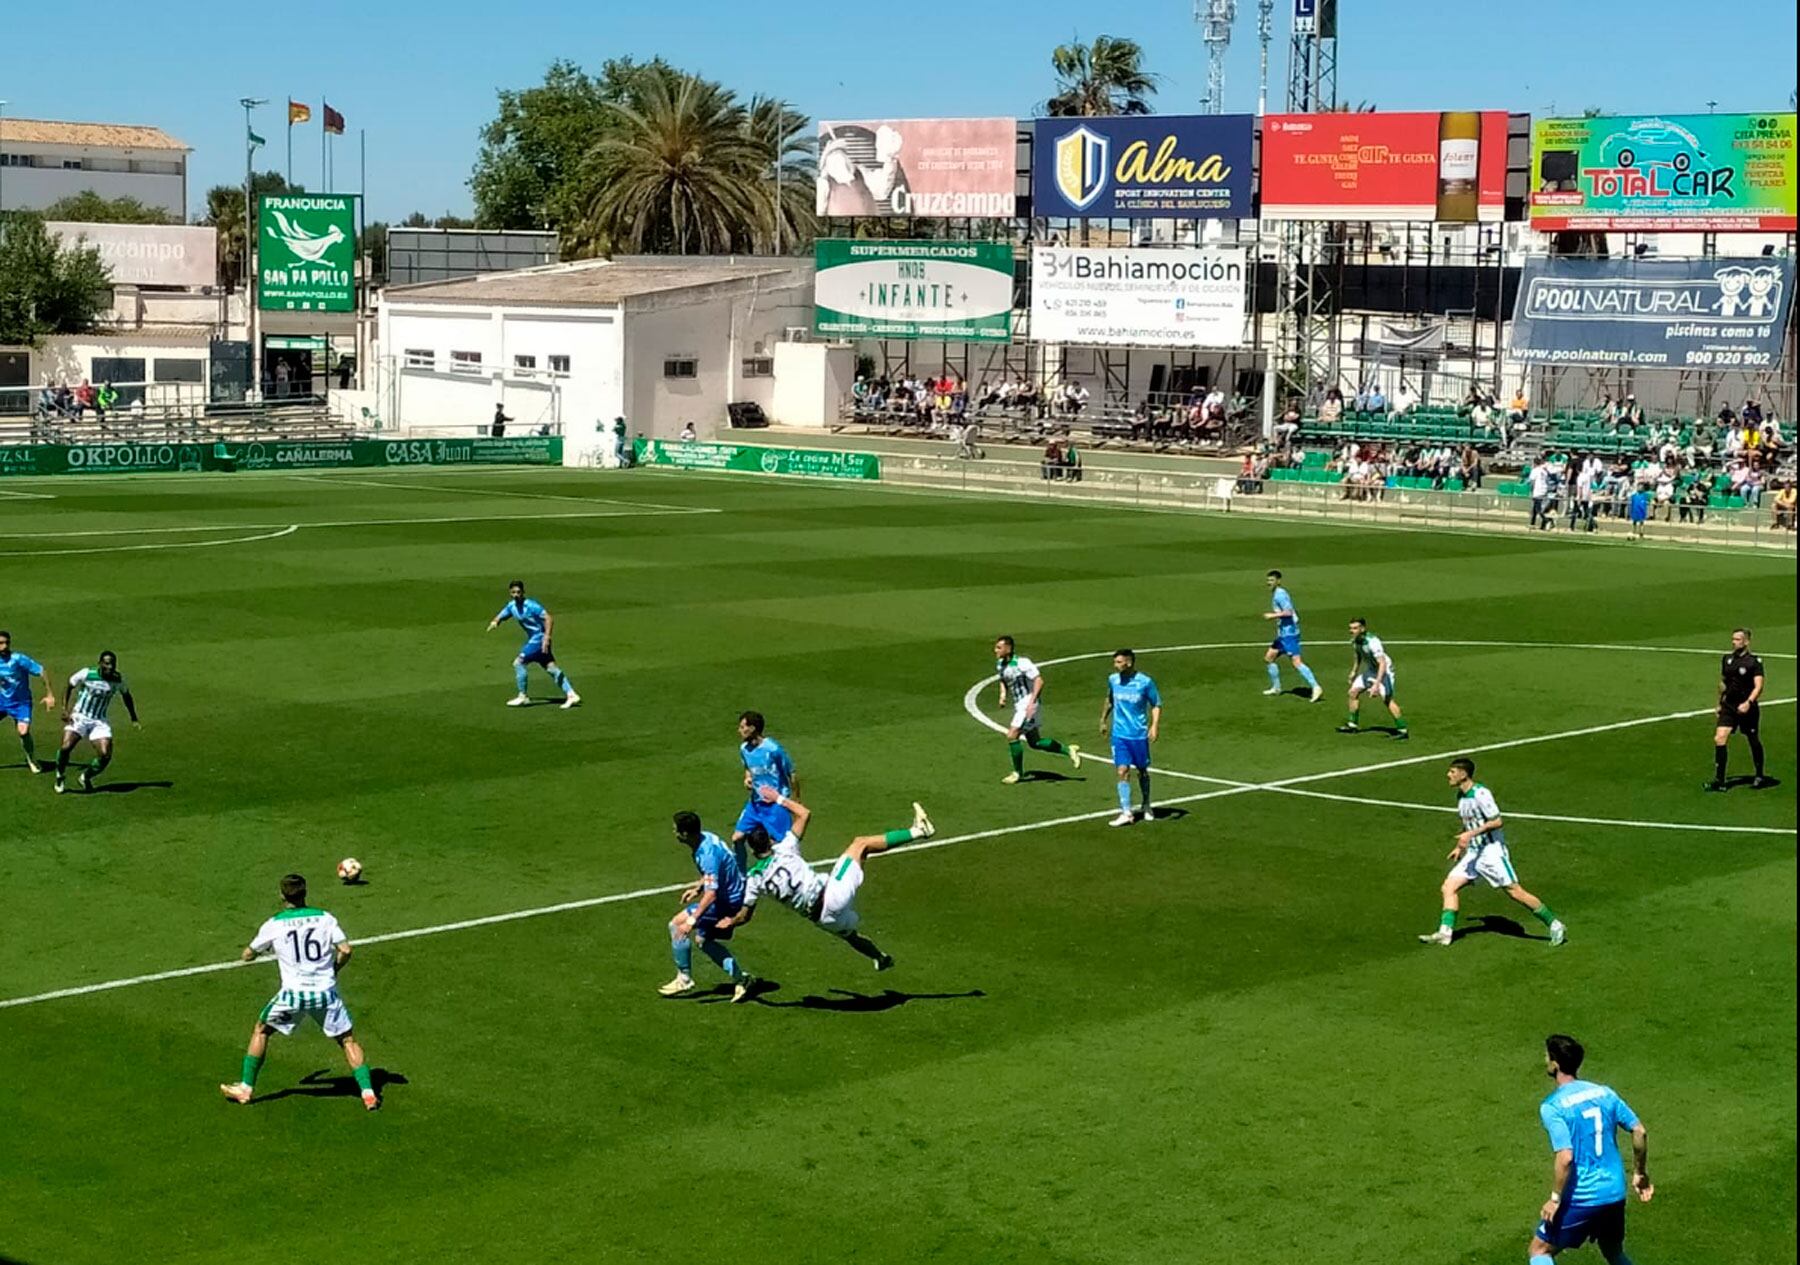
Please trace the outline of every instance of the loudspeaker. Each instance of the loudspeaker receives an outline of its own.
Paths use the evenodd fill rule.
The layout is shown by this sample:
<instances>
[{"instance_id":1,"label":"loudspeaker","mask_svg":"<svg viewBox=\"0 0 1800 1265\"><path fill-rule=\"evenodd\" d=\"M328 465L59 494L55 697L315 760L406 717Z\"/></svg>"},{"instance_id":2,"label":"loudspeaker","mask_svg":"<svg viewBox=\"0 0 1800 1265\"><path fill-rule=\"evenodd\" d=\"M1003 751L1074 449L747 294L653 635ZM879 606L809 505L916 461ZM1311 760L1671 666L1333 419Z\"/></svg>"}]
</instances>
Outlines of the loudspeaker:
<instances>
[{"instance_id":1,"label":"loudspeaker","mask_svg":"<svg viewBox=\"0 0 1800 1265\"><path fill-rule=\"evenodd\" d=\"M734 428L761 428L768 426L768 420L759 404L752 402L738 402L727 405L729 423Z\"/></svg>"}]
</instances>

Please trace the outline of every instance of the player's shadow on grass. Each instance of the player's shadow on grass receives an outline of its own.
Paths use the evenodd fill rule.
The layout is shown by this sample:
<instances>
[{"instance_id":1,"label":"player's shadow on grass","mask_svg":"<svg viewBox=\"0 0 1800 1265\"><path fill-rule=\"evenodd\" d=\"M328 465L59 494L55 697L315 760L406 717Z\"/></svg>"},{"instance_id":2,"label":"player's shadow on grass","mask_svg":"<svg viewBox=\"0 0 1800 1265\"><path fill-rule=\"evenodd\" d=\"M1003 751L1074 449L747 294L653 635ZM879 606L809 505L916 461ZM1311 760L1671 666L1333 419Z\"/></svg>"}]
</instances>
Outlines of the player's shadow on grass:
<instances>
[{"instance_id":1,"label":"player's shadow on grass","mask_svg":"<svg viewBox=\"0 0 1800 1265\"><path fill-rule=\"evenodd\" d=\"M97 782L92 793L117 794L128 794L144 789L172 789L174 782L167 780L158 780L154 781L129 781Z\"/></svg>"},{"instance_id":2,"label":"player's shadow on grass","mask_svg":"<svg viewBox=\"0 0 1800 1265\"><path fill-rule=\"evenodd\" d=\"M894 1009L914 1001L939 1000L957 1000L986 997L984 991L977 989L956 993L908 993L888 988L877 994L865 994L843 989L831 989L829 995L809 994L790 1001L768 1001L766 994L777 990L770 988L754 997L757 1004L774 1008L799 1008L808 1010L845 1013L877 1013Z\"/></svg>"},{"instance_id":3,"label":"player's shadow on grass","mask_svg":"<svg viewBox=\"0 0 1800 1265\"><path fill-rule=\"evenodd\" d=\"M1526 940L1548 942L1549 937L1530 934L1521 924L1511 918L1498 915L1481 915L1471 923L1457 929L1452 939L1460 940L1473 935L1491 934Z\"/></svg>"},{"instance_id":4,"label":"player's shadow on grass","mask_svg":"<svg viewBox=\"0 0 1800 1265\"><path fill-rule=\"evenodd\" d=\"M1020 779L1024 782L1086 782L1085 777L1067 775L1057 771L1048 769L1036 769L1027 771Z\"/></svg>"},{"instance_id":5,"label":"player's shadow on grass","mask_svg":"<svg viewBox=\"0 0 1800 1265\"><path fill-rule=\"evenodd\" d=\"M1751 788L1755 779L1750 775L1738 775L1729 777L1725 781L1725 785L1728 790ZM1774 778L1766 778L1764 789L1772 789L1780 786L1781 782Z\"/></svg>"},{"instance_id":6,"label":"player's shadow on grass","mask_svg":"<svg viewBox=\"0 0 1800 1265\"><path fill-rule=\"evenodd\" d=\"M330 1097L359 1097L361 1091L353 1076L347 1073L334 1073L329 1069L319 1069L304 1076L295 1085L253 1098L253 1105L264 1105L289 1096ZM409 1085L408 1078L397 1072L378 1067L370 1069L371 1085L378 1095L384 1096L387 1085Z\"/></svg>"}]
</instances>

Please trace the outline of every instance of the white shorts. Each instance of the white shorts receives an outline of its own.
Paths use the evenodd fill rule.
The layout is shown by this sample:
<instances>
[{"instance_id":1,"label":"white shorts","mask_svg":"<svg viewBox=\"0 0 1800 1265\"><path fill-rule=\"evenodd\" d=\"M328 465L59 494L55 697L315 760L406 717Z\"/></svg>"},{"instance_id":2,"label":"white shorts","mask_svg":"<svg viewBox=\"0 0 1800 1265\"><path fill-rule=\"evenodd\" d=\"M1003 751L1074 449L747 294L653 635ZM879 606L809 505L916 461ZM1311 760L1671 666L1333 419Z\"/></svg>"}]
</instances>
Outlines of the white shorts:
<instances>
[{"instance_id":1,"label":"white shorts","mask_svg":"<svg viewBox=\"0 0 1800 1265\"><path fill-rule=\"evenodd\" d=\"M93 742L112 739L113 733L107 720L95 718L75 717L66 722L64 728L65 732L72 733L78 737Z\"/></svg>"},{"instance_id":2,"label":"white shorts","mask_svg":"<svg viewBox=\"0 0 1800 1265\"><path fill-rule=\"evenodd\" d=\"M838 935L845 935L855 931L860 921L855 905L855 899L864 877L863 867L851 856L847 854L838 859L826 883L818 925L824 929Z\"/></svg>"},{"instance_id":3,"label":"white shorts","mask_svg":"<svg viewBox=\"0 0 1800 1265\"><path fill-rule=\"evenodd\" d=\"M1368 673L1357 674L1352 683L1353 687L1362 691L1386 699L1391 699L1394 694L1394 679L1392 673L1379 676Z\"/></svg>"},{"instance_id":4,"label":"white shorts","mask_svg":"<svg viewBox=\"0 0 1800 1265\"><path fill-rule=\"evenodd\" d=\"M1030 697L1019 699L1015 704L1010 728L1025 731L1036 731L1041 727L1042 713L1041 703L1034 705Z\"/></svg>"},{"instance_id":5,"label":"white shorts","mask_svg":"<svg viewBox=\"0 0 1800 1265\"><path fill-rule=\"evenodd\" d=\"M286 990L280 992L263 1008L258 1020L284 1036L291 1035L301 1019L309 1016L319 1023L326 1036L336 1038L352 1030L352 1019L341 998L334 989L326 993L297 994Z\"/></svg>"},{"instance_id":6,"label":"white shorts","mask_svg":"<svg viewBox=\"0 0 1800 1265\"><path fill-rule=\"evenodd\" d=\"M1450 874L1472 882L1479 878L1495 888L1508 888L1518 884L1518 879L1510 861L1510 855L1504 842L1491 842L1483 846L1469 849L1453 868Z\"/></svg>"}]
</instances>

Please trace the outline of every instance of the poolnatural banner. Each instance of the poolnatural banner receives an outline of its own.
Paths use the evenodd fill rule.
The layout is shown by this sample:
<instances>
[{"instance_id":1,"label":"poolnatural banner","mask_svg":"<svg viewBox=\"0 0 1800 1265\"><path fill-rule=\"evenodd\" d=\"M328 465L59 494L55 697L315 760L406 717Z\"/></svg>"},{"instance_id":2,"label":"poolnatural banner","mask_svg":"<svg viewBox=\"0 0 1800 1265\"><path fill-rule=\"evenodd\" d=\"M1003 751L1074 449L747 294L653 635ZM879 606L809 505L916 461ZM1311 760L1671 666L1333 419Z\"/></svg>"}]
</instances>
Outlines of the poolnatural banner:
<instances>
[{"instance_id":1,"label":"poolnatural banner","mask_svg":"<svg viewBox=\"0 0 1800 1265\"><path fill-rule=\"evenodd\" d=\"M1778 364L1791 305L1793 268L1791 260L1759 257L1738 259L1636 261L1533 258L1526 262L1510 336L1513 357L1529 363L1691 367L1771 367Z\"/></svg>"},{"instance_id":2,"label":"poolnatural banner","mask_svg":"<svg viewBox=\"0 0 1800 1265\"><path fill-rule=\"evenodd\" d=\"M638 438L633 444L639 464L706 470L864 480L879 479L879 458L875 453L825 450L791 449L757 446L674 441Z\"/></svg>"},{"instance_id":3,"label":"poolnatural banner","mask_svg":"<svg viewBox=\"0 0 1800 1265\"><path fill-rule=\"evenodd\" d=\"M1230 248L1098 249L1049 247L1032 250L1031 334L1034 340L1063 343L1168 346L1237 347L1243 345L1246 284L1245 252Z\"/></svg>"},{"instance_id":4,"label":"poolnatural banner","mask_svg":"<svg viewBox=\"0 0 1800 1265\"><path fill-rule=\"evenodd\" d=\"M816 242L815 331L830 339L872 337L1000 343L1010 342L1014 268L1012 246L1003 243L825 240Z\"/></svg>"}]
</instances>

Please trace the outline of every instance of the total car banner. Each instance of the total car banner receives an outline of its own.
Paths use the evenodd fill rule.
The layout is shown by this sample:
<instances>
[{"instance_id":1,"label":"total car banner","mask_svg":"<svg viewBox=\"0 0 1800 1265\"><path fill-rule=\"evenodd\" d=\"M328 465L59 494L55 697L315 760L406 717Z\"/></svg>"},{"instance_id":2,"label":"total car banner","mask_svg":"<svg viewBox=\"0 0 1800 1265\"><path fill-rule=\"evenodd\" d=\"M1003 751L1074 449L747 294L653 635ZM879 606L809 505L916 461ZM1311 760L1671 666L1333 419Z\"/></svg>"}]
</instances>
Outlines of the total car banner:
<instances>
[{"instance_id":1,"label":"total car banner","mask_svg":"<svg viewBox=\"0 0 1800 1265\"><path fill-rule=\"evenodd\" d=\"M1043 247L1034 249L1031 258L1031 336L1038 341L1081 344L1236 348L1244 344L1247 284L1245 251L1233 248L1106 249Z\"/></svg>"}]
</instances>

